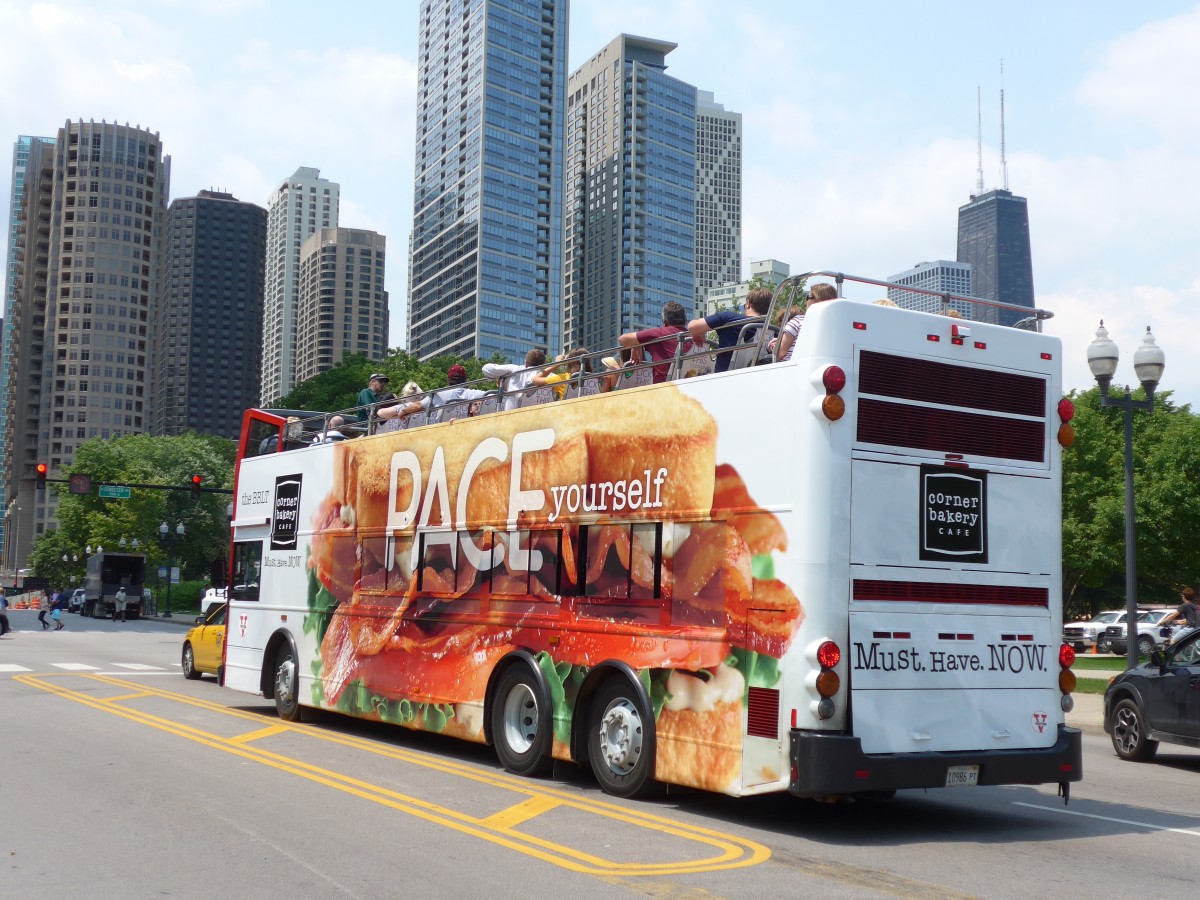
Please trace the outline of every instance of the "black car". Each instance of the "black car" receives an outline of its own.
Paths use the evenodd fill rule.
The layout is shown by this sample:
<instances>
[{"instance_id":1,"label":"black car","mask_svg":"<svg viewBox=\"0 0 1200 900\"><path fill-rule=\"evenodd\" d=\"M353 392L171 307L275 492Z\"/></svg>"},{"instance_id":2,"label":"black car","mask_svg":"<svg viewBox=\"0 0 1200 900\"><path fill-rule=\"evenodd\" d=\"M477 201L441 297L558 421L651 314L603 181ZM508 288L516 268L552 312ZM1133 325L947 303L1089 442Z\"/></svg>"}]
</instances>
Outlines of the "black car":
<instances>
[{"instance_id":1,"label":"black car","mask_svg":"<svg viewBox=\"0 0 1200 900\"><path fill-rule=\"evenodd\" d=\"M1200 629L1196 629L1165 648L1151 652L1149 661L1114 678L1106 691L1104 729L1111 736L1116 755L1127 760L1144 761L1153 758L1160 742L1164 742L1200 748Z\"/></svg>"}]
</instances>

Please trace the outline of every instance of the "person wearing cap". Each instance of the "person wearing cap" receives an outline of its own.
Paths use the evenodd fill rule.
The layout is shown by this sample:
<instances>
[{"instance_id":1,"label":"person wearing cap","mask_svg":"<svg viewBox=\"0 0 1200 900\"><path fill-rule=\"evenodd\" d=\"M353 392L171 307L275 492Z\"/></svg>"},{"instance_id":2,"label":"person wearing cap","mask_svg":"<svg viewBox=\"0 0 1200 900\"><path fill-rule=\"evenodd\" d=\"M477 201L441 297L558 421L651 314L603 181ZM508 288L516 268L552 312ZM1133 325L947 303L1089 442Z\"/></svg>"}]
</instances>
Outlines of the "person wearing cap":
<instances>
[{"instance_id":1,"label":"person wearing cap","mask_svg":"<svg viewBox=\"0 0 1200 900\"><path fill-rule=\"evenodd\" d=\"M534 348L527 353L524 365L488 363L482 366L483 377L494 379L503 386L504 393L503 408L509 410L517 408L520 404L525 392L531 385L532 379L541 373L541 369L546 363L545 351Z\"/></svg>"},{"instance_id":2,"label":"person wearing cap","mask_svg":"<svg viewBox=\"0 0 1200 900\"><path fill-rule=\"evenodd\" d=\"M427 394L419 400L404 404L399 404L379 410L378 414L381 419L404 417L433 408L438 408L461 401L468 401L483 398L486 392L463 386L467 379L467 371L462 365L454 364L447 371L447 387Z\"/></svg>"},{"instance_id":3,"label":"person wearing cap","mask_svg":"<svg viewBox=\"0 0 1200 900\"><path fill-rule=\"evenodd\" d=\"M388 375L380 373L374 373L369 377L368 386L359 392L356 402L358 409L357 417L358 421L363 422L367 420L374 405L388 399L394 399L394 396L387 391Z\"/></svg>"}]
</instances>

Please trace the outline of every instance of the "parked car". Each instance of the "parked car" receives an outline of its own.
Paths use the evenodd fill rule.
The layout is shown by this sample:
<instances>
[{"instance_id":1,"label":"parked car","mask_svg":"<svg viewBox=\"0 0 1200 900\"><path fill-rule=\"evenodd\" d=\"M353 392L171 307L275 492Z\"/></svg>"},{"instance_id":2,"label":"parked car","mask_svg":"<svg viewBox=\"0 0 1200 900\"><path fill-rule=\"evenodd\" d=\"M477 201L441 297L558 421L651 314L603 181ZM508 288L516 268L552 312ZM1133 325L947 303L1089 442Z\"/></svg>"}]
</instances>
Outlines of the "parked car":
<instances>
[{"instance_id":1,"label":"parked car","mask_svg":"<svg viewBox=\"0 0 1200 900\"><path fill-rule=\"evenodd\" d=\"M1149 661L1116 676L1106 690L1104 728L1110 736L1117 755L1124 760L1145 761L1154 757L1160 742L1200 748L1200 646L1200 630L1194 630L1163 650L1152 650Z\"/></svg>"},{"instance_id":2,"label":"parked car","mask_svg":"<svg viewBox=\"0 0 1200 900\"><path fill-rule=\"evenodd\" d=\"M1073 647L1078 653L1097 645L1107 626L1124 620L1125 612L1120 610L1100 612L1096 617L1089 621L1068 623L1063 626L1063 642Z\"/></svg>"},{"instance_id":3,"label":"parked car","mask_svg":"<svg viewBox=\"0 0 1200 900\"><path fill-rule=\"evenodd\" d=\"M1158 623L1172 611L1173 607L1148 608L1139 615L1135 625L1136 629L1135 638L1138 644L1139 655L1148 656L1151 650L1161 642L1160 630ZM1119 655L1127 653L1128 647L1125 622L1122 618L1121 623L1107 626L1104 633L1104 640L1110 651Z\"/></svg>"},{"instance_id":4,"label":"parked car","mask_svg":"<svg viewBox=\"0 0 1200 900\"><path fill-rule=\"evenodd\" d=\"M227 605L221 602L206 615L196 617L194 627L187 632L182 649L181 664L184 677L188 679L199 679L203 673L217 675L219 681L223 680L221 676L222 652L225 639Z\"/></svg>"},{"instance_id":5,"label":"parked car","mask_svg":"<svg viewBox=\"0 0 1200 900\"><path fill-rule=\"evenodd\" d=\"M82 609L85 599L85 588L77 588L71 594L68 601L68 608L70 612L78 613Z\"/></svg>"}]
</instances>

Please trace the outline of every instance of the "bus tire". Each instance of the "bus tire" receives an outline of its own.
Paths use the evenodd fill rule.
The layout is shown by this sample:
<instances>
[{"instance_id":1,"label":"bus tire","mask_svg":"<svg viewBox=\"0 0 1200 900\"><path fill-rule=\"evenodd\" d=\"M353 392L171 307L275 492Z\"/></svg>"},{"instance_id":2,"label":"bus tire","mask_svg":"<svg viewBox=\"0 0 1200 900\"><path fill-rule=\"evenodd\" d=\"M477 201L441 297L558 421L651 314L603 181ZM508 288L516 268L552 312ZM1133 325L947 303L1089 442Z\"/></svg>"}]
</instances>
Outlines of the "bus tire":
<instances>
[{"instance_id":1,"label":"bus tire","mask_svg":"<svg viewBox=\"0 0 1200 900\"><path fill-rule=\"evenodd\" d=\"M551 753L553 729L552 703L543 683L524 664L515 664L505 670L498 681L490 711L492 737L498 759L507 771L520 776L534 777L548 774L553 764Z\"/></svg>"},{"instance_id":2,"label":"bus tire","mask_svg":"<svg viewBox=\"0 0 1200 900\"><path fill-rule=\"evenodd\" d=\"M194 652L190 643L185 643L182 653L181 666L184 677L189 680L196 680L202 677L195 667L194 658Z\"/></svg>"},{"instance_id":3,"label":"bus tire","mask_svg":"<svg viewBox=\"0 0 1200 900\"><path fill-rule=\"evenodd\" d=\"M299 673L295 654L289 643L284 642L275 655L273 680L276 711L281 721L296 722L301 720L301 707L299 701Z\"/></svg>"},{"instance_id":4,"label":"bus tire","mask_svg":"<svg viewBox=\"0 0 1200 900\"><path fill-rule=\"evenodd\" d=\"M636 797L650 792L654 788L655 746L655 725L653 717L640 693L624 678L618 676L610 678L601 685L591 702L587 738L588 758L598 783L605 792L620 797Z\"/></svg>"}]
</instances>

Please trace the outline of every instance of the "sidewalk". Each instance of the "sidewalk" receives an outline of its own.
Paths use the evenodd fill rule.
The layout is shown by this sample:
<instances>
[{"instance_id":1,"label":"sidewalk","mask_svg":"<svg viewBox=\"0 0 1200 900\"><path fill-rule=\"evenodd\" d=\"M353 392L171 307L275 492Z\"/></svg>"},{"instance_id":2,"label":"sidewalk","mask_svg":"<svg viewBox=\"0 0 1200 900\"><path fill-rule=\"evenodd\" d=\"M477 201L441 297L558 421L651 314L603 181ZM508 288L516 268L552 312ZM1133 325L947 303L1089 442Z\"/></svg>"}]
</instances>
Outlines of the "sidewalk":
<instances>
[{"instance_id":1,"label":"sidewalk","mask_svg":"<svg viewBox=\"0 0 1200 900\"><path fill-rule=\"evenodd\" d=\"M1075 702L1074 709L1065 716L1067 724L1089 733L1103 734L1104 705L1102 694L1076 693L1072 695Z\"/></svg>"}]
</instances>

